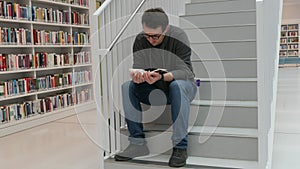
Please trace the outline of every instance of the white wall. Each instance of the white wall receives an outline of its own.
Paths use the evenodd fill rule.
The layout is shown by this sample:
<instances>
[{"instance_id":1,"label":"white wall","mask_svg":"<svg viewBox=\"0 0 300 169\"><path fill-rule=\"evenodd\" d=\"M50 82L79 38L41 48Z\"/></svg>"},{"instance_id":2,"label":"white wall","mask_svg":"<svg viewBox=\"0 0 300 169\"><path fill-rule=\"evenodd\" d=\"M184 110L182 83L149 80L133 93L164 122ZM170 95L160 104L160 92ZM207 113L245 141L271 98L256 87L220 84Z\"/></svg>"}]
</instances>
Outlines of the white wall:
<instances>
[{"instance_id":1,"label":"white wall","mask_svg":"<svg viewBox=\"0 0 300 169\"><path fill-rule=\"evenodd\" d=\"M277 93L278 62L279 44L280 36L281 22L282 0L264 0L257 3L257 30L258 69L258 105L259 117L258 115L259 123L259 169L271 169L272 159L273 140L274 136L275 120L276 99Z\"/></svg>"},{"instance_id":2,"label":"white wall","mask_svg":"<svg viewBox=\"0 0 300 169\"><path fill-rule=\"evenodd\" d=\"M300 23L300 0L299 3L287 3L289 2L284 3L283 7L282 18L282 22L283 24L292 23Z\"/></svg>"}]
</instances>

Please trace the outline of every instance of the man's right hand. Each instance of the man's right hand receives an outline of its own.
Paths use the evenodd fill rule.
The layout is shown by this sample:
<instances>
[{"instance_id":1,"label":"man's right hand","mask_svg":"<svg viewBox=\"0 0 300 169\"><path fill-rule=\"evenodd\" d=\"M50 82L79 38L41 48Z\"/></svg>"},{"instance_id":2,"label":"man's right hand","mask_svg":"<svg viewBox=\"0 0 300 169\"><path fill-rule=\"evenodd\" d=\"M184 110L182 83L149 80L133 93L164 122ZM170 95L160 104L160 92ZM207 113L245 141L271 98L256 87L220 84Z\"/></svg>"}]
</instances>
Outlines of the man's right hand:
<instances>
[{"instance_id":1,"label":"man's right hand","mask_svg":"<svg viewBox=\"0 0 300 169\"><path fill-rule=\"evenodd\" d=\"M143 77L143 72L136 72L132 74L131 73L131 77L134 83L139 83L137 84L145 82L144 75Z\"/></svg>"}]
</instances>

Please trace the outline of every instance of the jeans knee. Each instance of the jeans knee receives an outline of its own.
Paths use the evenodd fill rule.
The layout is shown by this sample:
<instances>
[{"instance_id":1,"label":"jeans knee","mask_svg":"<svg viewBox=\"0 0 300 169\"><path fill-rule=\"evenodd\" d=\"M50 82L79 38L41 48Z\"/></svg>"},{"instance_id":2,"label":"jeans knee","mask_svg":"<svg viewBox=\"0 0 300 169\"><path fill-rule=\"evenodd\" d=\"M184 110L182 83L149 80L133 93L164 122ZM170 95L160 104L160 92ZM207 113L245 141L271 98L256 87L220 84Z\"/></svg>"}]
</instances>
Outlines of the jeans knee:
<instances>
[{"instance_id":1,"label":"jeans knee","mask_svg":"<svg viewBox=\"0 0 300 169\"><path fill-rule=\"evenodd\" d=\"M171 82L169 86L169 89L172 90L179 90L185 92L188 90L188 86L186 81L182 80L176 80L172 82Z\"/></svg>"},{"instance_id":2,"label":"jeans knee","mask_svg":"<svg viewBox=\"0 0 300 169\"><path fill-rule=\"evenodd\" d=\"M126 81L128 82L124 82L121 87L122 88L122 92L127 92L130 90L128 89L133 89L133 86L132 81Z\"/></svg>"},{"instance_id":3,"label":"jeans knee","mask_svg":"<svg viewBox=\"0 0 300 169\"><path fill-rule=\"evenodd\" d=\"M182 96L186 96L192 100L194 98L197 88L196 90L196 86L193 85L192 82L184 80L176 80L172 82L171 83L169 87L170 92L176 95L180 94Z\"/></svg>"}]
</instances>

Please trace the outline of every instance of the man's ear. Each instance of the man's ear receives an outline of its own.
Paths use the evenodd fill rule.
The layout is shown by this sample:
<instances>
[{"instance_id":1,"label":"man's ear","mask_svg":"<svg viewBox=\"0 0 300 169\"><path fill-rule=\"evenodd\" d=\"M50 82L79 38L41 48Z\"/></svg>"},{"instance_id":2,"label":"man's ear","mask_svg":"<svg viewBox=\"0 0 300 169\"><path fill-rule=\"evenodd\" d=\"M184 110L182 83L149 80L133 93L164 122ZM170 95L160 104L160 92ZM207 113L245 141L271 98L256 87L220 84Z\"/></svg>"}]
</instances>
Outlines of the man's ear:
<instances>
[{"instance_id":1,"label":"man's ear","mask_svg":"<svg viewBox=\"0 0 300 169\"><path fill-rule=\"evenodd\" d=\"M163 33L164 35L169 29L169 25L167 25Z\"/></svg>"}]
</instances>

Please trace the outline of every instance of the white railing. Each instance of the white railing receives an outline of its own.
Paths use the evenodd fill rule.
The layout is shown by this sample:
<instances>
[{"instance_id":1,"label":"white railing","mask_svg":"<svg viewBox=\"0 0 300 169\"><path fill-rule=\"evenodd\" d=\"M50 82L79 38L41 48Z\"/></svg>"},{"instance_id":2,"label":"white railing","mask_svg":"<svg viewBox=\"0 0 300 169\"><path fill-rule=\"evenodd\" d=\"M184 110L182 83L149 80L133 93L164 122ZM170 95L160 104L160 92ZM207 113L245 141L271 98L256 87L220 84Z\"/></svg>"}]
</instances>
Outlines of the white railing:
<instances>
[{"instance_id":1,"label":"white railing","mask_svg":"<svg viewBox=\"0 0 300 169\"><path fill-rule=\"evenodd\" d=\"M104 4L100 4L102 5L97 9L93 15L98 16L100 16L109 5L113 0L106 0L102 3Z\"/></svg>"},{"instance_id":2,"label":"white railing","mask_svg":"<svg viewBox=\"0 0 300 169\"><path fill-rule=\"evenodd\" d=\"M109 48L103 49L101 49L99 50L105 52L103 53L104 57L115 45L121 36L127 28L128 27L130 23L134 18L145 2L147 0L142 0L138 5L132 14L131 14L129 18L119 32L116 36L112 41L108 47ZM103 6L100 7L94 14L94 15L98 16L104 12L105 8L109 5L112 0L108 0L103 3Z\"/></svg>"}]
</instances>

